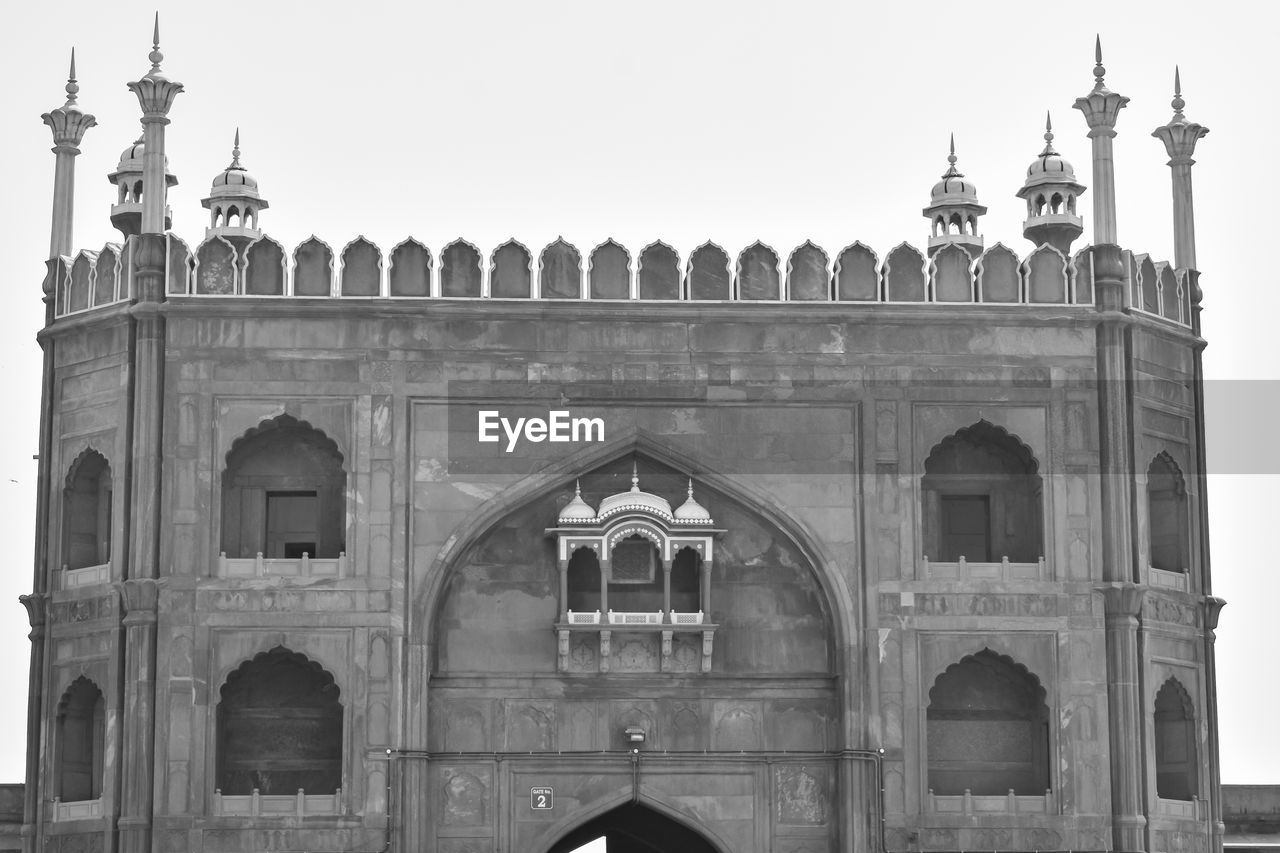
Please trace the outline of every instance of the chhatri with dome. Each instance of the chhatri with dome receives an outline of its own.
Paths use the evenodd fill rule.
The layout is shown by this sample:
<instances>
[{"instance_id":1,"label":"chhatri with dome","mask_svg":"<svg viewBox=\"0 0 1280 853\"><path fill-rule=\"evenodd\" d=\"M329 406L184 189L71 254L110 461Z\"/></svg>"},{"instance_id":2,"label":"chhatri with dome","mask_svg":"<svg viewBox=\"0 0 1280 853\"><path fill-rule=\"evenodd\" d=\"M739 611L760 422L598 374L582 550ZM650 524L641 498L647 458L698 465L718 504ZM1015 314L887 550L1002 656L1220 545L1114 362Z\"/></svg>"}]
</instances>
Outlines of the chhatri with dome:
<instances>
[{"instance_id":1,"label":"chhatri with dome","mask_svg":"<svg viewBox=\"0 0 1280 853\"><path fill-rule=\"evenodd\" d=\"M64 103L43 116L54 137L53 217L46 273L35 573L25 603L32 630L23 826L0 836L0 849L185 853L316 850L565 853L602 836L613 850L743 853L956 853L964 851L1221 851L1214 638L1222 601L1212 595L1207 543L1200 275L1195 257L1191 167L1203 126L1188 120L1177 74L1172 115L1144 156L1171 165L1175 257L1161 261L1120 242L1112 144L1127 98L1107 88L1099 42L1075 131L1029 128L1026 182L983 197L1026 206L1022 248L984 238L980 194L951 151L928 200L926 244L771 247L577 245L563 237L536 251L515 240L486 248L437 233L381 247L358 235L286 246L271 236L268 204L236 131L227 168L211 162L205 233L175 234L166 134L174 99L201 100L165 74L156 24L149 70L133 82L144 133L123 152L102 205L122 239L93 250L75 246L72 217L75 159L97 121L81 104L74 60ZM483 417L543 426L565 412L603 428L562 441L526 426L524 443L483 441Z\"/></svg>"}]
</instances>

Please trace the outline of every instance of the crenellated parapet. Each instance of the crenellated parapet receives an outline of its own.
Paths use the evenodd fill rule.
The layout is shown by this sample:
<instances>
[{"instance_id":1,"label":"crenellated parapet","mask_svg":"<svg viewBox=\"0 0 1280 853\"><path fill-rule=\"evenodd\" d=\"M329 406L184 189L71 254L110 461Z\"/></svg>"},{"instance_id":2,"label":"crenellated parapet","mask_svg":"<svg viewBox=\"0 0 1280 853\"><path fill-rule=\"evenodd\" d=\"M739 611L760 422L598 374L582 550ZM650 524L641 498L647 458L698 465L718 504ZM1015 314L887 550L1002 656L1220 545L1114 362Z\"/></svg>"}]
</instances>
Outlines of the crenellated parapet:
<instances>
[{"instance_id":1,"label":"crenellated parapet","mask_svg":"<svg viewBox=\"0 0 1280 853\"><path fill-rule=\"evenodd\" d=\"M999 242L974 259L959 245L944 246L929 257L910 244L902 243L882 256L858 241L833 254L809 240L784 255L759 240L733 256L715 243L707 242L684 255L660 240L633 252L610 239L586 253L560 238L536 255L513 239L487 253L465 240L456 240L435 251L412 237L386 251L362 236L337 249L313 235L292 250L265 234L240 248L218 234L193 247L169 233L165 276L167 296L307 299L466 300L498 301L529 299L572 301L926 304L1093 305L1092 251L1087 247L1069 257L1046 243L1022 258ZM56 317L63 317L129 299L134 292L130 241L58 259ZM1144 255L1125 252L1127 307L1184 326L1191 326L1190 273Z\"/></svg>"}]
</instances>

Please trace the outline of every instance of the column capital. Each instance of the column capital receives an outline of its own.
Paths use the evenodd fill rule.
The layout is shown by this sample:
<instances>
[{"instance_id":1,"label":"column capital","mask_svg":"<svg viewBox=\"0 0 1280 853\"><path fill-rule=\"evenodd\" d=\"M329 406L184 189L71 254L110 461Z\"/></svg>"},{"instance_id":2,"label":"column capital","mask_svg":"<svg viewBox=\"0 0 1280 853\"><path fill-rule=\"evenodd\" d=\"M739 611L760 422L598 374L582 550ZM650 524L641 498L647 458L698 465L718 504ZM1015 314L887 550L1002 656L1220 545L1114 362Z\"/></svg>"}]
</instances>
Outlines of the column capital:
<instances>
[{"instance_id":1,"label":"column capital","mask_svg":"<svg viewBox=\"0 0 1280 853\"><path fill-rule=\"evenodd\" d=\"M1180 70L1175 67L1174 94L1171 105L1174 112L1169 122L1154 129L1151 135L1163 142L1170 158L1168 165L1172 167L1183 165L1189 166L1196 162L1192 159L1197 141L1208 133L1209 129L1197 123L1188 121L1184 114L1185 101L1181 95Z\"/></svg>"},{"instance_id":2,"label":"column capital","mask_svg":"<svg viewBox=\"0 0 1280 853\"><path fill-rule=\"evenodd\" d=\"M1124 617L1137 618L1141 613L1146 590L1132 583L1116 582L1094 588L1103 595L1105 612L1108 619L1115 617Z\"/></svg>"},{"instance_id":3,"label":"column capital","mask_svg":"<svg viewBox=\"0 0 1280 853\"><path fill-rule=\"evenodd\" d=\"M71 55L69 76L65 88L67 99L64 105L41 115L41 119L52 130L55 145L52 150L56 153L67 153L73 156L80 154L79 146L87 129L97 125L95 117L91 114L83 112L76 104L79 88L76 78L75 61L75 53L73 48Z\"/></svg>"},{"instance_id":4,"label":"column capital","mask_svg":"<svg viewBox=\"0 0 1280 853\"><path fill-rule=\"evenodd\" d=\"M149 616L154 619L158 606L159 582L152 578L136 578L121 582L119 586L122 603L128 617L134 617L145 619Z\"/></svg>"},{"instance_id":5,"label":"column capital","mask_svg":"<svg viewBox=\"0 0 1280 853\"><path fill-rule=\"evenodd\" d=\"M20 603L26 608L30 626L34 629L42 628L46 622L47 616L47 610L48 594L35 592L18 596Z\"/></svg>"},{"instance_id":6,"label":"column capital","mask_svg":"<svg viewBox=\"0 0 1280 853\"><path fill-rule=\"evenodd\" d=\"M1224 599L1213 596L1207 596L1202 600L1202 605L1204 612L1204 623L1206 631L1212 632L1217 628L1221 610L1227 603Z\"/></svg>"}]
</instances>

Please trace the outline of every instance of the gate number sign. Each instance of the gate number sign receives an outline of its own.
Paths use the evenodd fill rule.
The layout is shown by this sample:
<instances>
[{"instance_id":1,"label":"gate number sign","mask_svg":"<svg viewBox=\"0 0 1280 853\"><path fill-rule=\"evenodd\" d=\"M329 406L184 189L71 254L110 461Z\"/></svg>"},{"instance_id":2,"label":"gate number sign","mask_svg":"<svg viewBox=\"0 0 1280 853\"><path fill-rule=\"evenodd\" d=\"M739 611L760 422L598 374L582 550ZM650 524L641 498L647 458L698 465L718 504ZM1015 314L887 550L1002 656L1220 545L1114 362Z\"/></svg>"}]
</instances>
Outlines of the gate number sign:
<instances>
[{"instance_id":1,"label":"gate number sign","mask_svg":"<svg viewBox=\"0 0 1280 853\"><path fill-rule=\"evenodd\" d=\"M551 810L553 807L553 798L554 792L552 787L531 787L530 792L530 804L532 810Z\"/></svg>"}]
</instances>

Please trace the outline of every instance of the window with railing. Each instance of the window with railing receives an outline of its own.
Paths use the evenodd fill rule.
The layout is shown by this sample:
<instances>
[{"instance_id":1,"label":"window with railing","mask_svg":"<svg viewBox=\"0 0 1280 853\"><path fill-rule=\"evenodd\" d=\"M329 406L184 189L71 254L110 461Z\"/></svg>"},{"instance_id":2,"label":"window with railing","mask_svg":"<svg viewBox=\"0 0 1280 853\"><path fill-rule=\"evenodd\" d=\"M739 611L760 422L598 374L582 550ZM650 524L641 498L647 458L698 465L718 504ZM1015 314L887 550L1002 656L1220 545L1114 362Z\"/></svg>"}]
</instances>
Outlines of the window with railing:
<instances>
[{"instance_id":1,"label":"window with railing","mask_svg":"<svg viewBox=\"0 0 1280 853\"><path fill-rule=\"evenodd\" d=\"M106 458L93 449L86 449L74 461L68 473L63 494L62 539L62 589L108 582L111 551L112 517L112 472Z\"/></svg>"},{"instance_id":2,"label":"window with railing","mask_svg":"<svg viewBox=\"0 0 1280 853\"><path fill-rule=\"evenodd\" d=\"M56 773L56 798L55 819L73 819L77 817L93 817L99 815L104 773L105 723L105 702L101 690L89 678L81 677L76 679L63 695L58 707L56 723L55 759Z\"/></svg>"}]
</instances>

